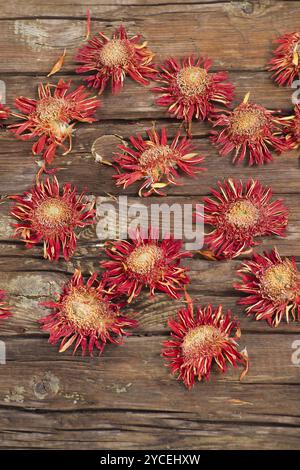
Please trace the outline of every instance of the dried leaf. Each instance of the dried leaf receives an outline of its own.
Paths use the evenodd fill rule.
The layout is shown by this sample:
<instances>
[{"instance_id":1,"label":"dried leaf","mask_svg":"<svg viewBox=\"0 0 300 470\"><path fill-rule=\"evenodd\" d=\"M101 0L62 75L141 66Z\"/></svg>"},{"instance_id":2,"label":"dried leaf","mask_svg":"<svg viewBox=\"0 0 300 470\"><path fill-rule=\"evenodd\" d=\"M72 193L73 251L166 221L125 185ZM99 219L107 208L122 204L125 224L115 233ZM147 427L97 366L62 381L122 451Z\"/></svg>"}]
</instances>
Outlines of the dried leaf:
<instances>
[{"instance_id":1,"label":"dried leaf","mask_svg":"<svg viewBox=\"0 0 300 470\"><path fill-rule=\"evenodd\" d=\"M243 103L248 103L250 95L250 92L248 92L245 96L243 100Z\"/></svg>"},{"instance_id":2,"label":"dried leaf","mask_svg":"<svg viewBox=\"0 0 300 470\"><path fill-rule=\"evenodd\" d=\"M218 260L217 259L214 254L211 250L206 250L202 249L204 250L198 250L197 253L198 253L204 257L206 259L216 261L214 260Z\"/></svg>"},{"instance_id":3,"label":"dried leaf","mask_svg":"<svg viewBox=\"0 0 300 470\"><path fill-rule=\"evenodd\" d=\"M91 16L90 11L88 8L86 13L87 15L86 35L85 39L86 41L88 40L90 36L91 26Z\"/></svg>"},{"instance_id":4,"label":"dried leaf","mask_svg":"<svg viewBox=\"0 0 300 470\"><path fill-rule=\"evenodd\" d=\"M227 403L230 403L234 405L253 405L253 403L248 401L244 401L239 399L230 399L225 401L227 401Z\"/></svg>"},{"instance_id":5,"label":"dried leaf","mask_svg":"<svg viewBox=\"0 0 300 470\"><path fill-rule=\"evenodd\" d=\"M241 374L240 377L240 381L242 381L247 374L249 370L249 359L248 354L246 346L241 352L241 354L244 360L244 369Z\"/></svg>"},{"instance_id":6,"label":"dried leaf","mask_svg":"<svg viewBox=\"0 0 300 470\"><path fill-rule=\"evenodd\" d=\"M52 68L50 72L47 76L48 77L49 77L60 71L64 63L64 61L66 54L66 49L64 49L64 51L62 55L59 58Z\"/></svg>"}]
</instances>

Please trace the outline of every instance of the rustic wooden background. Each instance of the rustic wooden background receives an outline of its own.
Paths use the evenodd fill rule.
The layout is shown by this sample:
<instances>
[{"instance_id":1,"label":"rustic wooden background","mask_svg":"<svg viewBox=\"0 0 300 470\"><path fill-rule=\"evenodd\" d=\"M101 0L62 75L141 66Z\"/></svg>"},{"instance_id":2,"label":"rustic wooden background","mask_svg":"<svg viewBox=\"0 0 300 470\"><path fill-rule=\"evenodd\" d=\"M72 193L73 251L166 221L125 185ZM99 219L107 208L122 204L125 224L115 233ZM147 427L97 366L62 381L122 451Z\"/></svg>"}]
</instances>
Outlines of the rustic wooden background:
<instances>
[{"instance_id":1,"label":"rustic wooden background","mask_svg":"<svg viewBox=\"0 0 300 470\"><path fill-rule=\"evenodd\" d=\"M57 348L48 345L47 336L39 331L37 320L47 312L37 304L61 288L78 265L86 273L97 268L102 255L94 230L85 231L80 238L77 252L71 262L49 263L41 258L41 247L26 251L21 242L11 239L9 204L0 204L0 287L9 290L14 316L0 324L0 332L7 349L7 364L0 366L0 448L103 449L206 449L300 449L300 368L291 364L292 342L300 339L299 324L283 324L275 330L262 323L245 318L241 308L236 306L237 295L231 287L239 261L217 263L196 257L188 262L191 272L190 292L203 303L210 302L232 308L239 316L243 332L241 345L246 346L251 359L251 369L243 384L239 382L237 369L223 376L214 373L209 384L197 384L190 393L170 375L160 356L161 343L167 334L166 319L179 305L161 294L151 299L145 294L133 306L140 314L140 328L123 347L108 347L101 358L73 357L70 353L58 354ZM178 56L193 52L211 56L216 71L227 69L237 88L236 103L250 90L252 99L270 108L288 110L291 106L291 90L275 87L265 69L276 36L300 28L300 1L259 1L231 2L227 1L127 0L88 0L92 13L92 33L102 29L109 34L122 22L131 33L142 32L161 61L171 54ZM77 0L42 2L38 0L0 1L0 78L7 84L7 104L12 105L15 95L35 96L37 83L43 80L62 51L66 46L67 56L63 70L53 78L53 83L59 76L81 81L74 73L73 56L85 34L87 4ZM122 93L115 98L105 93L99 124L78 126L73 152L57 161L63 169L59 174L60 181L70 181L94 195L121 194L112 183L110 168L96 164L92 148L108 159L117 141L115 134L125 137L149 127L154 119L158 125L167 125L171 134L175 133L179 122L167 119L163 108L155 107L151 92L128 79ZM282 255L294 255L300 260L300 211L299 160L297 152L275 157L275 162L263 168L233 167L227 159L221 159L209 142L207 124L193 124L195 146L207 155L208 171L194 180L185 178L183 186L170 189L166 202L199 202L219 178L231 176L239 178L258 177L266 184L271 184L276 195L283 197L291 211L287 239L265 239L260 250L276 244ZM33 184L37 166L30 152L31 144L17 141L5 129L0 132L1 195L19 193ZM136 202L136 187L125 192Z\"/></svg>"}]
</instances>

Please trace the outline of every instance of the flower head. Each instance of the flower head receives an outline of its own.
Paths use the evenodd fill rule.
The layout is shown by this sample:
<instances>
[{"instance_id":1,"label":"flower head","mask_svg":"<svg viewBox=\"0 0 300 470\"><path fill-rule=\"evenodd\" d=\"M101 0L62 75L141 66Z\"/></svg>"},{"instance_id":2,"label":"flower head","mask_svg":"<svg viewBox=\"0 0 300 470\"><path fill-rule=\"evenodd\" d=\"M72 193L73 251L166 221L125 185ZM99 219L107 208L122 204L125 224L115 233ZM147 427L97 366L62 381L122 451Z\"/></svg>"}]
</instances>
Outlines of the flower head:
<instances>
[{"instance_id":1,"label":"flower head","mask_svg":"<svg viewBox=\"0 0 300 470\"><path fill-rule=\"evenodd\" d=\"M233 163L241 163L247 156L249 165L257 164L258 165L266 163L273 160L270 148L280 152L287 149L284 137L281 134L282 130L280 126L281 121L273 116L272 112L262 106L248 102L249 93L242 103L237 106L233 111L225 111L217 117L214 123L214 127L220 127L221 129L211 131L211 141L218 147L220 155L224 157L234 152Z\"/></svg>"},{"instance_id":2,"label":"flower head","mask_svg":"<svg viewBox=\"0 0 300 470\"><path fill-rule=\"evenodd\" d=\"M121 313L119 304L112 301L113 294L107 290L103 281L97 279L97 273L92 274L85 285L80 271L76 270L70 281L64 286L57 302L52 301L43 303L43 305L54 310L54 312L40 320L42 326L42 330L50 333L49 344L55 344L61 340L59 352L63 352L68 349L71 345L74 345L74 355L79 346L82 350L82 356L87 350L92 357L94 348L97 348L100 355L107 343L121 344L124 336L128 335L127 328L133 328L137 326L136 320L128 318Z\"/></svg>"},{"instance_id":3,"label":"flower head","mask_svg":"<svg viewBox=\"0 0 300 470\"><path fill-rule=\"evenodd\" d=\"M294 114L282 118L282 122L284 126L284 137L285 135L287 149L298 149L300 144L300 106L296 105L294 109Z\"/></svg>"},{"instance_id":4,"label":"flower head","mask_svg":"<svg viewBox=\"0 0 300 470\"><path fill-rule=\"evenodd\" d=\"M208 381L213 363L215 363L221 372L226 372L227 368L227 363L235 367L240 363L245 363L245 358L237 349L237 340L240 336L240 329L237 321L232 319L230 311L224 313L221 304L215 310L210 304L205 307L197 307L195 313L191 302L187 308L179 310L176 319L169 319L168 324L171 331L170 339L164 341L162 355L167 359L167 363L173 374L178 376L178 380L182 380L187 388L191 389L194 385L195 379Z\"/></svg>"},{"instance_id":5,"label":"flower head","mask_svg":"<svg viewBox=\"0 0 300 470\"><path fill-rule=\"evenodd\" d=\"M15 102L16 107L24 114L16 114L22 121L10 126L10 128L14 134L23 140L37 139L32 148L33 155L40 155L43 151L43 157L46 163L51 163L59 146L63 149L65 155L72 149L72 141L73 129L77 122L86 122L91 123L96 120L93 116L100 105L100 101L86 93L85 87L81 86L70 92L71 81L67 82L60 80L56 86L48 83L47 85L40 84L38 90L38 100L21 97L17 98ZM68 146L65 146L65 141L68 141Z\"/></svg>"},{"instance_id":6,"label":"flower head","mask_svg":"<svg viewBox=\"0 0 300 470\"><path fill-rule=\"evenodd\" d=\"M44 183L38 180L36 186L27 191L22 196L10 196L17 202L11 211L11 215L17 218L20 222L13 224L16 236L20 236L25 241L28 248L40 242L44 243L44 257L50 260L58 260L61 250L66 261L75 253L77 239L75 233L76 228L81 228L94 223L95 212L92 204L84 201L84 193L78 196L76 187L72 187L70 183L66 183L63 187L61 192L57 178L53 176L53 179L47 178Z\"/></svg>"},{"instance_id":7,"label":"flower head","mask_svg":"<svg viewBox=\"0 0 300 470\"><path fill-rule=\"evenodd\" d=\"M6 304L6 293L5 291L0 289L0 319L5 319L12 315L11 314L9 307Z\"/></svg>"},{"instance_id":8,"label":"flower head","mask_svg":"<svg viewBox=\"0 0 300 470\"><path fill-rule=\"evenodd\" d=\"M155 101L160 106L168 107L168 111L171 116L184 121L190 123L194 117L198 120L204 120L211 116L216 110L216 104L229 105L233 98L233 92L234 88L231 83L223 83L227 78L227 72L208 73L213 61L201 57L197 59L191 56L182 59L181 64L174 58L168 59L163 65L156 81L162 83L162 86L153 88L154 92L162 93L162 96Z\"/></svg>"},{"instance_id":9,"label":"flower head","mask_svg":"<svg viewBox=\"0 0 300 470\"><path fill-rule=\"evenodd\" d=\"M268 324L277 327L285 316L287 322L289 322L290 317L294 320L300 321L300 274L296 266L295 259L284 258L282 259L276 249L270 252L266 252L262 255L254 253L252 259L243 263L238 272L242 280L240 284L234 284L235 289L248 295L240 300L239 304L246 306L246 311L248 315L253 315L256 320L266 320Z\"/></svg>"},{"instance_id":10,"label":"flower head","mask_svg":"<svg viewBox=\"0 0 300 470\"><path fill-rule=\"evenodd\" d=\"M116 153L114 160L125 172L114 176L117 185L125 188L137 181L144 180L139 192L140 195L148 196L154 193L160 195L165 193L160 190L170 184L178 185L177 179L179 178L178 170L192 177L198 172L205 169L196 166L203 162L204 157L194 152L189 140L184 136L180 141L180 134L178 132L171 144L167 144L167 131L163 128L160 136L156 130L147 130L149 140L145 140L139 135L136 137L130 137L131 147L120 145L119 148L123 153Z\"/></svg>"},{"instance_id":11,"label":"flower head","mask_svg":"<svg viewBox=\"0 0 300 470\"><path fill-rule=\"evenodd\" d=\"M149 85L149 79L156 75L156 71L152 63L154 55L147 47L147 42L141 43L141 35L137 34L129 38L124 27L120 26L114 33L112 39L110 39L102 33L95 36L83 47L79 50L76 59L79 63L84 64L77 68L76 73L82 73L89 72L90 74L85 79L88 85L98 90L99 95L103 92L111 78L112 93L116 93L121 90L126 75L128 75L134 80L143 85Z\"/></svg>"},{"instance_id":12,"label":"flower head","mask_svg":"<svg viewBox=\"0 0 300 470\"><path fill-rule=\"evenodd\" d=\"M212 198L208 197L204 198L204 222L209 225L213 226L212 232L205 236L205 245L219 258L232 258L241 254L259 243L254 239L259 236L267 236L272 235L285 236L285 231L288 221L288 211L281 200L275 200L271 202L272 192L271 188L263 187L260 182L250 179L245 185L240 181L229 179L223 183L218 182L218 190L211 190Z\"/></svg>"},{"instance_id":13,"label":"flower head","mask_svg":"<svg viewBox=\"0 0 300 470\"><path fill-rule=\"evenodd\" d=\"M299 59L300 55L300 33L298 32L284 34L275 41L280 45L274 50L274 57L270 61L269 70L274 72L272 76L277 84L281 86L287 85L291 86L293 81L300 75L300 63Z\"/></svg>"},{"instance_id":14,"label":"flower head","mask_svg":"<svg viewBox=\"0 0 300 470\"><path fill-rule=\"evenodd\" d=\"M4 120L8 119L9 115L10 115L10 111L9 108L0 103L0 120Z\"/></svg>"},{"instance_id":15,"label":"flower head","mask_svg":"<svg viewBox=\"0 0 300 470\"><path fill-rule=\"evenodd\" d=\"M107 247L106 252L111 259L100 264L106 269L105 277L109 286L115 289L118 294L127 295L129 303L134 298L138 296L144 286L150 287L150 294L154 295L155 289L166 293L173 298L179 298L184 287L189 282L189 278L186 273L188 269L180 266L181 258L192 257L192 254L186 251L180 251L182 246L182 241L167 237L160 241L154 231L150 229L148 235L144 235L141 230L137 229L135 236L128 240L110 242Z\"/></svg>"}]
</instances>

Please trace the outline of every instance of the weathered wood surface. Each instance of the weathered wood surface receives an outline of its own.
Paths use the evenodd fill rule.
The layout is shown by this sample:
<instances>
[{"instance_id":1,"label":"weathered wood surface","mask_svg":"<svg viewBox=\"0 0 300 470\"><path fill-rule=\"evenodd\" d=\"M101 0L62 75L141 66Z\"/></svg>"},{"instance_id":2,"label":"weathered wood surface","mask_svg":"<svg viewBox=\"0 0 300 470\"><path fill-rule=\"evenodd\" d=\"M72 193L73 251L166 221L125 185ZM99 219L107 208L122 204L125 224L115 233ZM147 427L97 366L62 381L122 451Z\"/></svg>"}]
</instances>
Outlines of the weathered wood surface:
<instances>
[{"instance_id":1,"label":"weathered wood surface","mask_svg":"<svg viewBox=\"0 0 300 470\"><path fill-rule=\"evenodd\" d=\"M121 348L109 346L101 358L74 357L69 353L61 354L47 343L47 336L39 330L37 322L47 311L39 303L58 291L77 266L87 273L99 269L99 261L104 258L102 243L97 239L95 227L83 231L80 235L76 254L70 262L49 263L41 258L41 246L26 250L21 242L11 239L9 208L11 203L4 201L0 206L0 287L9 290L14 316L0 324L0 337L6 343L7 363L0 366L0 448L130 449L134 448L229 449L300 449L300 368L292 364L293 345L299 338L299 324L283 324L276 330L245 317L242 308L236 305L239 296L232 287L240 260L219 263L203 259L199 254L187 262L191 277L190 292L203 304L210 302L232 309L240 320L242 329L241 346L246 347L251 359L251 370L243 382L239 382L240 370L231 370L225 375L213 374L210 383L197 385L190 393L170 375L160 357L161 343L167 336L166 320L181 305L160 294L150 299L146 293L128 309L128 313L139 312L140 326ZM250 90L253 99L272 109L281 109L287 114L291 108L291 90L275 87L264 67L271 55L272 41L278 34L298 29L300 20L300 3L295 1L228 2L196 1L93 0L89 2L93 17L92 31L103 30L109 33L122 21L131 33L140 30L156 53L158 62L172 54L178 56L192 52L212 56L215 70L228 70L230 78L236 85L236 103ZM194 180L183 178L184 186L170 188L167 199L153 198L140 201L137 197L137 186L121 192L111 181L112 168L94 162L96 155L109 160L120 139L149 128L155 119L157 127L167 126L171 137L177 131L179 122L168 119L163 109L155 106L152 92L127 80L123 93L114 98L105 93L97 124L78 127L72 152L66 157L57 158L54 165L62 168L58 176L62 182L71 181L89 194L111 202L109 195L128 194L130 202L155 203L197 203L220 178L258 178L266 185L272 185L275 197L283 198L290 211L290 221L286 239L266 238L257 249L261 251L276 245L284 256L294 255L300 261L300 196L298 151L274 157L274 162L262 168L231 165L229 159L221 159L208 140L209 127L205 124L193 124L194 146L206 156L207 171ZM18 95L35 97L37 83L42 81L63 49L67 47L66 63L61 73L51 79L53 83L59 77L81 81L74 73L73 56L85 33L86 5L78 0L44 2L0 1L0 79L6 81L8 105ZM1 195L19 193L32 185L38 167L30 152L31 144L18 141L5 129L0 132Z\"/></svg>"}]
</instances>

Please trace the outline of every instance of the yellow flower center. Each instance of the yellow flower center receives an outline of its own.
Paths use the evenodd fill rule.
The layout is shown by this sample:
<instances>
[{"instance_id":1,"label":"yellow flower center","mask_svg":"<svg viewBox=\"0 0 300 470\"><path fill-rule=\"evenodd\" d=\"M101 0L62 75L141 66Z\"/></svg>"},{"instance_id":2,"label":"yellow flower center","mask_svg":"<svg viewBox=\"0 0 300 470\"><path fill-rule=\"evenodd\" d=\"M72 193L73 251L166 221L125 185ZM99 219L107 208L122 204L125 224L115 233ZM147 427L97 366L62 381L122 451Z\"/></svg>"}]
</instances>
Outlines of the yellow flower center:
<instances>
[{"instance_id":1,"label":"yellow flower center","mask_svg":"<svg viewBox=\"0 0 300 470\"><path fill-rule=\"evenodd\" d=\"M135 273L141 275L146 275L150 273L153 269L156 263L163 258L163 254L162 250L158 246L149 244L147 245L141 245L134 249L127 259L127 265L130 270Z\"/></svg>"},{"instance_id":2,"label":"yellow flower center","mask_svg":"<svg viewBox=\"0 0 300 470\"><path fill-rule=\"evenodd\" d=\"M260 280L262 292L268 297L276 302L292 300L298 292L299 296L300 290L299 286L297 290L297 282L299 282L298 276L291 262L287 259L274 266L267 268Z\"/></svg>"},{"instance_id":3,"label":"yellow flower center","mask_svg":"<svg viewBox=\"0 0 300 470\"><path fill-rule=\"evenodd\" d=\"M104 45L101 50L99 55L100 63L105 66L109 67L113 67L124 66L128 64L129 59L129 55L128 46L122 40L118 39L113 39Z\"/></svg>"},{"instance_id":4,"label":"yellow flower center","mask_svg":"<svg viewBox=\"0 0 300 470\"><path fill-rule=\"evenodd\" d=\"M231 130L234 135L245 136L259 136L267 120L262 110L252 107L249 105L246 107L241 107L236 109L233 113L231 120Z\"/></svg>"},{"instance_id":5,"label":"yellow flower center","mask_svg":"<svg viewBox=\"0 0 300 470\"><path fill-rule=\"evenodd\" d=\"M254 225L258 221L260 214L259 210L253 203L248 200L241 200L233 203L230 207L228 211L225 216L227 221L232 225L241 228L248 228Z\"/></svg>"},{"instance_id":6,"label":"yellow flower center","mask_svg":"<svg viewBox=\"0 0 300 470\"><path fill-rule=\"evenodd\" d=\"M219 349L219 345L221 337L220 331L215 327L211 325L201 325L192 329L188 332L184 338L182 345L182 351L184 356L188 358L188 357L198 355L206 355L213 354Z\"/></svg>"},{"instance_id":7,"label":"yellow flower center","mask_svg":"<svg viewBox=\"0 0 300 470\"><path fill-rule=\"evenodd\" d=\"M34 213L36 219L38 223L45 227L50 228L54 228L68 225L72 218L72 212L67 204L63 200L56 198L48 198L40 204L37 208Z\"/></svg>"},{"instance_id":8,"label":"yellow flower center","mask_svg":"<svg viewBox=\"0 0 300 470\"><path fill-rule=\"evenodd\" d=\"M208 72L204 69L200 67L194 66L185 67L180 70L177 75L177 84L181 92L185 96L190 97L201 94L207 86L209 78Z\"/></svg>"},{"instance_id":9,"label":"yellow flower center","mask_svg":"<svg viewBox=\"0 0 300 470\"><path fill-rule=\"evenodd\" d=\"M36 113L40 121L46 124L53 121L58 121L61 119L62 115L68 108L68 104L64 98L52 97L44 98L37 103Z\"/></svg>"},{"instance_id":10,"label":"yellow flower center","mask_svg":"<svg viewBox=\"0 0 300 470\"><path fill-rule=\"evenodd\" d=\"M150 145L140 156L139 163L141 168L145 175L151 176L154 179L158 179L160 175L165 174L166 170L172 166L176 165L176 161L177 153L173 150L167 145Z\"/></svg>"},{"instance_id":11,"label":"yellow flower center","mask_svg":"<svg viewBox=\"0 0 300 470\"><path fill-rule=\"evenodd\" d=\"M72 104L68 102L63 98L52 97L44 98L38 102L35 115L36 117L38 127L44 132L46 131L60 140L64 140L65 136L70 136L72 133L72 126L68 124L70 117L70 113L72 109Z\"/></svg>"},{"instance_id":12,"label":"yellow flower center","mask_svg":"<svg viewBox=\"0 0 300 470\"><path fill-rule=\"evenodd\" d=\"M85 287L74 287L64 301L63 311L67 319L71 322L78 328L93 329L99 331L103 331L108 327L112 320L109 314L105 303L101 302L97 297L96 292Z\"/></svg>"}]
</instances>

